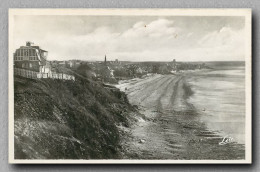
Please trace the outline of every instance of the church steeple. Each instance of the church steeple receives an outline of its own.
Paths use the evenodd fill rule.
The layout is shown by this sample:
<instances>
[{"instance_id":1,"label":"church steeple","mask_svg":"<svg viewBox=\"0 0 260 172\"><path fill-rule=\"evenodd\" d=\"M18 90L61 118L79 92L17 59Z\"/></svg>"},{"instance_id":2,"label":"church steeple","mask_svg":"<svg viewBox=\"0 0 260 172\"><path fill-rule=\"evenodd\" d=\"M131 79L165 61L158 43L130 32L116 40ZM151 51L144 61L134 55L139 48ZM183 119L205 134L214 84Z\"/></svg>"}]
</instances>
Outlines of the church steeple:
<instances>
[{"instance_id":1,"label":"church steeple","mask_svg":"<svg viewBox=\"0 0 260 172\"><path fill-rule=\"evenodd\" d=\"M104 63L106 66L107 59L106 58L106 54L105 57Z\"/></svg>"}]
</instances>

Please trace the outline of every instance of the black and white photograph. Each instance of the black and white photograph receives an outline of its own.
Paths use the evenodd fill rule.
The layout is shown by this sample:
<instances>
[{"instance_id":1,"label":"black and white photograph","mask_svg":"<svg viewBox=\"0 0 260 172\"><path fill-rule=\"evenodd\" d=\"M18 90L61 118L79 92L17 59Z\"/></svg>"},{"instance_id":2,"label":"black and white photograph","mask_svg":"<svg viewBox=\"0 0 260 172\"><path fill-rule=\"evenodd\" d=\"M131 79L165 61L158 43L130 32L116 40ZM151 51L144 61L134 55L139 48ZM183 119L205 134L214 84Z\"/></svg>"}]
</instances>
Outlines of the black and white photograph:
<instances>
[{"instance_id":1,"label":"black and white photograph","mask_svg":"<svg viewBox=\"0 0 260 172\"><path fill-rule=\"evenodd\" d=\"M9 9L9 163L125 163L129 164L148 163L171 163L226 163L251 164L252 149L251 140L252 129L251 96L251 9L245 9Z\"/></svg>"}]
</instances>

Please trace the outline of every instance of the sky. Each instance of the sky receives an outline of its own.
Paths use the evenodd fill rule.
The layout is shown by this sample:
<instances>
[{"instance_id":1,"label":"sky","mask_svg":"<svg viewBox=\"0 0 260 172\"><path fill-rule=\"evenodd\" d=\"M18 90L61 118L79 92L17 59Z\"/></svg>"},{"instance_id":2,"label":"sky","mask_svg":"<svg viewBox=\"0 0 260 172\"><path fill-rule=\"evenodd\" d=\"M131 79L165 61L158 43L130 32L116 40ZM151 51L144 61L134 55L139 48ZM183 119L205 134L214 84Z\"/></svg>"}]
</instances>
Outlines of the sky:
<instances>
[{"instance_id":1,"label":"sky","mask_svg":"<svg viewBox=\"0 0 260 172\"><path fill-rule=\"evenodd\" d=\"M178 61L245 61L245 22L244 17L234 16L236 17L228 17L179 16L61 16L46 16L28 15L26 16L14 16L14 40L13 51L21 46L25 45L26 41L30 41L48 51L48 60L65 60L76 59L92 61L103 61L106 54L108 61L117 59L121 61L171 61L175 59Z\"/></svg>"}]
</instances>

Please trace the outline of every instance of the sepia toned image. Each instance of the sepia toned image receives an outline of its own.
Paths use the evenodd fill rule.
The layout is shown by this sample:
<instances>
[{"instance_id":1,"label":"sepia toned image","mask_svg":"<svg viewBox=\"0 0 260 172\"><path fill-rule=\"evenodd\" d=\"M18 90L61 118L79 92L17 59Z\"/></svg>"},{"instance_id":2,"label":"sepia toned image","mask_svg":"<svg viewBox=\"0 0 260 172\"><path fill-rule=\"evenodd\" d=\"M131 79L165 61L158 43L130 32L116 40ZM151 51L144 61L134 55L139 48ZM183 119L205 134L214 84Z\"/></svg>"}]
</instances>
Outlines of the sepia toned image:
<instances>
[{"instance_id":1,"label":"sepia toned image","mask_svg":"<svg viewBox=\"0 0 260 172\"><path fill-rule=\"evenodd\" d=\"M251 41L251 10L245 9L107 9L9 9L9 163L16 163L251 163Z\"/></svg>"}]
</instances>

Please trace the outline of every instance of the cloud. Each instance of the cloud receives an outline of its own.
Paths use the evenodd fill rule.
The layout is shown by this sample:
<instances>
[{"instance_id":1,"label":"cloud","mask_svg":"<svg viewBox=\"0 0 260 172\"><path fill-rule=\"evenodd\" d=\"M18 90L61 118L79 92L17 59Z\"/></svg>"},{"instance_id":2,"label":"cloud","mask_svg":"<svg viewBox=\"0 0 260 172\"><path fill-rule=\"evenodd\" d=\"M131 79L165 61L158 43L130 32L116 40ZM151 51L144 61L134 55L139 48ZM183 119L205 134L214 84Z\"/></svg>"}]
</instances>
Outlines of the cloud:
<instances>
[{"instance_id":1,"label":"cloud","mask_svg":"<svg viewBox=\"0 0 260 172\"><path fill-rule=\"evenodd\" d=\"M208 34L203 37L199 42L200 45L205 46L210 46L214 47L219 46L226 46L231 45L236 46L236 45L240 46L243 45L244 39L244 35L243 30L233 30L229 27L222 27L219 31L215 31Z\"/></svg>"},{"instance_id":2,"label":"cloud","mask_svg":"<svg viewBox=\"0 0 260 172\"><path fill-rule=\"evenodd\" d=\"M235 30L229 27L222 27L220 30L214 31L206 35L198 41L198 45L202 48L209 54L216 58L221 58L226 59L224 58L228 57L232 60L236 59L243 60L245 48L244 49L245 43L245 34L243 29L237 30Z\"/></svg>"},{"instance_id":3,"label":"cloud","mask_svg":"<svg viewBox=\"0 0 260 172\"><path fill-rule=\"evenodd\" d=\"M45 33L41 29L40 35L28 32L28 28L24 28L15 35L15 42L16 48L25 44L25 41L31 40L49 51L49 59L52 60L56 59L61 60L75 59L90 60L103 60L104 55L107 54L108 59L111 60L117 59L122 60L149 61L153 60L160 61L170 61L174 58L180 61L215 60L244 60L244 29L234 29L231 27L224 26L212 31L196 33L199 29L195 30L186 27L182 27L175 24L174 20L160 18L150 21L137 21L129 27L121 31L113 29L115 26L108 25L104 26L99 26L83 34L79 34L76 31L83 30L84 29L77 29L74 34L72 30L68 33L63 32L59 33L56 28L54 34L51 30ZM84 27L84 25L80 25L77 27Z\"/></svg>"},{"instance_id":4,"label":"cloud","mask_svg":"<svg viewBox=\"0 0 260 172\"><path fill-rule=\"evenodd\" d=\"M173 21L171 21L164 19L159 19L147 24L144 22L137 22L133 27L126 31L122 34L122 37L129 39L134 38L141 38L145 37L156 38L165 38L165 37L169 38L173 36L177 31L177 28L173 27Z\"/></svg>"}]
</instances>

